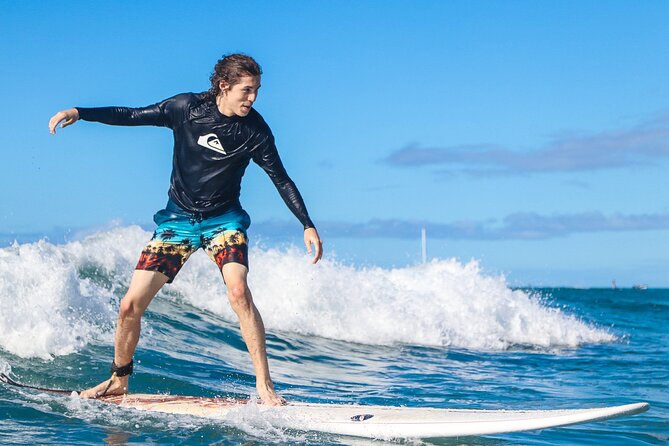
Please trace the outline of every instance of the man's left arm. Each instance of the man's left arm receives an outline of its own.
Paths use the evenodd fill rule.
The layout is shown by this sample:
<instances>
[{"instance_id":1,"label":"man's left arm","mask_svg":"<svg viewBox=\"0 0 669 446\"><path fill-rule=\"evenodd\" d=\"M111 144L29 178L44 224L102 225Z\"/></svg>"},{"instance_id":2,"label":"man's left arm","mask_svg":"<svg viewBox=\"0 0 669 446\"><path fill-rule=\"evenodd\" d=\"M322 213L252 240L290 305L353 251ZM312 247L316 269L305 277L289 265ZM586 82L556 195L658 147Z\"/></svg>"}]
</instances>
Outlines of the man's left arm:
<instances>
[{"instance_id":1,"label":"man's left arm","mask_svg":"<svg viewBox=\"0 0 669 446\"><path fill-rule=\"evenodd\" d=\"M270 134L265 143L254 152L253 159L268 175L274 184L282 198L290 210L304 226L304 240L308 253L314 255L312 261L314 263L318 262L322 257L322 242L314 225L308 214L305 203L295 184L288 175L282 163L272 137Z\"/></svg>"}]
</instances>

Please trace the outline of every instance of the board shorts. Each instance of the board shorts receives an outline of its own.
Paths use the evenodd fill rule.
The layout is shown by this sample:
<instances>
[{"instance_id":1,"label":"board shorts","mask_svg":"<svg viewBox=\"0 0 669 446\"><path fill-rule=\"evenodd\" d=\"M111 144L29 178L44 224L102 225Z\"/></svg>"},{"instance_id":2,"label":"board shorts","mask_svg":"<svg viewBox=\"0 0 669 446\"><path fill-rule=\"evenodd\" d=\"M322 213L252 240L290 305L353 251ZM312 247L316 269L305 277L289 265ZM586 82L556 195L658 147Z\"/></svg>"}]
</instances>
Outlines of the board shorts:
<instances>
[{"instance_id":1,"label":"board shorts","mask_svg":"<svg viewBox=\"0 0 669 446\"><path fill-rule=\"evenodd\" d=\"M142 252L136 270L159 271L168 277L168 283L172 282L190 255L201 247L221 270L226 263L239 263L248 268L248 240L246 231L250 225L250 217L241 207L232 209L220 215L205 217L184 210L170 200L165 209L159 211L153 216L157 227L152 238Z\"/></svg>"}]
</instances>

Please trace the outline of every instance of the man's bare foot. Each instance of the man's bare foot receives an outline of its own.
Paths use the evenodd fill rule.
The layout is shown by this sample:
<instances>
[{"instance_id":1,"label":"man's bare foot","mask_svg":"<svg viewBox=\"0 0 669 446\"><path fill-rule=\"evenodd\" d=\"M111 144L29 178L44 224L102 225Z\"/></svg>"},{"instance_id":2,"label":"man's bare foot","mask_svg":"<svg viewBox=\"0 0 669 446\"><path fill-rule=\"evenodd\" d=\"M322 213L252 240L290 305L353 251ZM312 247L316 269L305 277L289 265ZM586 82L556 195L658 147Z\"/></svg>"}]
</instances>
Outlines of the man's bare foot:
<instances>
[{"instance_id":1,"label":"man's bare foot","mask_svg":"<svg viewBox=\"0 0 669 446\"><path fill-rule=\"evenodd\" d=\"M92 388L80 392L79 395L84 398L91 398L95 399L104 395L122 395L128 393L128 376L120 377L114 376L111 378L111 386L109 379Z\"/></svg>"},{"instance_id":2,"label":"man's bare foot","mask_svg":"<svg viewBox=\"0 0 669 446\"><path fill-rule=\"evenodd\" d=\"M273 406L277 406L286 405L287 401L283 398L276 394L274 387L271 381L270 382L262 383L258 382L256 386L257 391L261 399L262 403L268 405Z\"/></svg>"}]
</instances>

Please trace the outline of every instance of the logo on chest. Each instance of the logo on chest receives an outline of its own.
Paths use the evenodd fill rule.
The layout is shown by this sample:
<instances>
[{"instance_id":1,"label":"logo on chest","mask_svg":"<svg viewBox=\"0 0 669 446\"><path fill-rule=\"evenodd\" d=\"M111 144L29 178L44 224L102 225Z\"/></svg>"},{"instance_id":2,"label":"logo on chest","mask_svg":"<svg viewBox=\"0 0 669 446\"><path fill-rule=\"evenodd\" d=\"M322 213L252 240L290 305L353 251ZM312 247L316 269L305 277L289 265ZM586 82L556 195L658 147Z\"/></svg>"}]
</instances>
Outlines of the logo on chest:
<instances>
[{"instance_id":1,"label":"logo on chest","mask_svg":"<svg viewBox=\"0 0 669 446\"><path fill-rule=\"evenodd\" d=\"M228 154L223 147L216 134L211 133L209 134L203 135L199 137L197 143L201 146L218 152L224 154Z\"/></svg>"}]
</instances>

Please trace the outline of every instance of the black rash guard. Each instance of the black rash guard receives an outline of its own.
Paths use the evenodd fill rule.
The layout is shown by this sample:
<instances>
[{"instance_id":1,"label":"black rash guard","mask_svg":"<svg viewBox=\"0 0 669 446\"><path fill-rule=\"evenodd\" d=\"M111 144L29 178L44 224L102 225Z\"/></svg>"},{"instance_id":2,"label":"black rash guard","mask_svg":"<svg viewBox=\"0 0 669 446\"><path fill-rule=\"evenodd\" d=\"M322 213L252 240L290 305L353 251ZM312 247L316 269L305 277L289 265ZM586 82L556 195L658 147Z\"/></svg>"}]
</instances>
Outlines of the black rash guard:
<instances>
[{"instance_id":1,"label":"black rash guard","mask_svg":"<svg viewBox=\"0 0 669 446\"><path fill-rule=\"evenodd\" d=\"M183 93L156 104L140 108L116 107L87 108L77 107L80 119L114 125L134 126L147 125L167 127L173 130L174 140L173 166L168 197L185 210L204 217L221 214L232 208L241 207L239 200L242 176L251 159L268 174L288 207L306 228L314 227L298 189L288 175L279 157L271 130L258 112L253 109L244 117L222 115L213 98L206 93Z\"/></svg>"}]
</instances>

